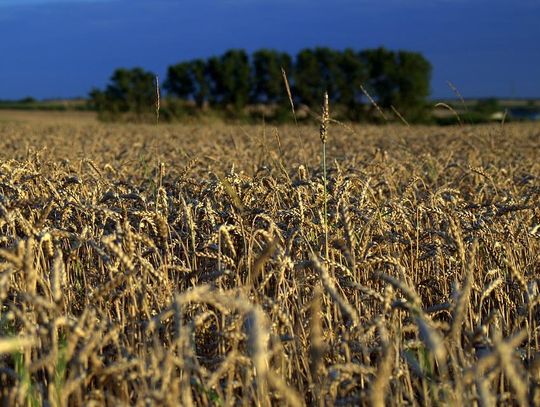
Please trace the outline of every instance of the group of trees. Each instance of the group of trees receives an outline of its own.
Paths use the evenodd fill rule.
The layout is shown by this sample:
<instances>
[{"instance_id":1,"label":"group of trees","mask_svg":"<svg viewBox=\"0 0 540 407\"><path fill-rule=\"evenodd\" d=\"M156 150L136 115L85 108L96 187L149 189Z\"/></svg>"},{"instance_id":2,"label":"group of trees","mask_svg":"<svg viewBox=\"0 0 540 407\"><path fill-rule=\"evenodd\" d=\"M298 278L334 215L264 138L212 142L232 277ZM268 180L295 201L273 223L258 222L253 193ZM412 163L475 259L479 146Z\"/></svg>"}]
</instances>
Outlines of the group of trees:
<instances>
[{"instance_id":1,"label":"group of trees","mask_svg":"<svg viewBox=\"0 0 540 407\"><path fill-rule=\"evenodd\" d=\"M430 88L431 65L421 54L407 51L393 51L382 48L359 51L348 49L341 51L321 47L301 50L294 59L286 53L265 49L254 52L251 56L242 50L229 50L221 56L182 62L168 67L167 76L164 85L168 100L164 107L176 105L179 100L185 101L183 106L192 105L202 110L208 107L220 108L239 114L249 105L265 104L273 107L274 111L285 110L289 102L283 78L284 71L287 75L295 104L304 104L311 108L317 107L321 102L324 91L328 91L334 110L350 120L369 116L371 107L363 89L367 91L382 109L396 108L409 120L418 120L423 117ZM105 91L93 90L90 95L93 104L98 110L112 115L127 112L140 116L145 111L151 111L155 98L155 75L140 68L115 70Z\"/></svg>"},{"instance_id":2,"label":"group of trees","mask_svg":"<svg viewBox=\"0 0 540 407\"><path fill-rule=\"evenodd\" d=\"M100 114L103 119L117 119L122 115L128 113L137 118L142 118L149 109L156 102L156 90L155 85L156 77L153 73L146 71L141 68L127 69L121 68L116 70L110 78L110 82L104 91L97 89L93 89L90 93L90 100L91 104Z\"/></svg>"}]
</instances>

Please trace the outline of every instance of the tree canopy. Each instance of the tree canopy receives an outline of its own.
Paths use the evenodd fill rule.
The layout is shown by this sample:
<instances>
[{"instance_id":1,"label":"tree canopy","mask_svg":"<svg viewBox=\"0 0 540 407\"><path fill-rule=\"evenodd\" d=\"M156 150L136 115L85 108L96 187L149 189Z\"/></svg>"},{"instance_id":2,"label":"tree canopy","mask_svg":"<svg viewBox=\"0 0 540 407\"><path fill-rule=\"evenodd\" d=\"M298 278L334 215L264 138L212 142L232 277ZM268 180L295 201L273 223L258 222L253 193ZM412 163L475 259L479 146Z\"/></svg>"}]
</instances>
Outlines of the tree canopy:
<instances>
[{"instance_id":1,"label":"tree canopy","mask_svg":"<svg viewBox=\"0 0 540 407\"><path fill-rule=\"evenodd\" d=\"M282 70L286 70L295 103L318 109L323 92L327 91L335 110L351 120L369 117L370 107L362 86L382 109L398 109L409 121L421 120L425 115L430 88L431 64L419 53L401 50L395 51L381 48L358 51L352 49L336 50L324 47L310 49L303 49L293 58L286 53L268 49L260 49L251 55L240 49L232 49L220 56L179 62L168 67L164 88L170 100L184 100L199 108L210 106L240 113L248 104L266 104L272 106L282 106L289 102L283 81ZM151 111L155 97L154 74L141 68L123 69L115 70L105 91L93 90L91 94L92 102L98 110L115 113L132 112L139 116L145 111Z\"/></svg>"},{"instance_id":2,"label":"tree canopy","mask_svg":"<svg viewBox=\"0 0 540 407\"><path fill-rule=\"evenodd\" d=\"M255 103L281 103L286 102L287 97L284 91L284 85L282 77L282 69L289 73L292 69L292 58L286 53L276 51L267 49L261 49L254 53L252 57L252 67L253 83L251 101Z\"/></svg>"},{"instance_id":3,"label":"tree canopy","mask_svg":"<svg viewBox=\"0 0 540 407\"><path fill-rule=\"evenodd\" d=\"M130 112L134 114L136 118L141 119L149 109L150 106L154 106L156 97L155 82L156 75L141 68L128 69L118 68L112 75L109 83L104 92L97 89L92 90L90 94L92 105L101 113L110 116Z\"/></svg>"}]
</instances>

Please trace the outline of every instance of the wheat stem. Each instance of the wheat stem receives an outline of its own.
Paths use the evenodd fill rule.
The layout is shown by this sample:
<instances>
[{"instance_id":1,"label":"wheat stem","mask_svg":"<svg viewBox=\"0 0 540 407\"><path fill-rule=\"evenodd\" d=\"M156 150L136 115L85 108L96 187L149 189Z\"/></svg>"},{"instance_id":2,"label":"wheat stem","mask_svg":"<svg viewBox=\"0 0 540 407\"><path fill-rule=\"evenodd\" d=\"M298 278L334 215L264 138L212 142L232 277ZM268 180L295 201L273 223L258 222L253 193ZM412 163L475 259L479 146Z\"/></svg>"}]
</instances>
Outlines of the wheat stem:
<instances>
[{"instance_id":1,"label":"wheat stem","mask_svg":"<svg viewBox=\"0 0 540 407\"><path fill-rule=\"evenodd\" d=\"M330 118L329 115L329 110L328 93L325 91L323 103L320 126L320 137L322 145L322 155L323 177L323 183L324 189L323 193L324 207L324 218L325 248L325 259L328 260L329 258L328 235L328 203L327 180L326 148L326 146L328 135L328 127Z\"/></svg>"}]
</instances>

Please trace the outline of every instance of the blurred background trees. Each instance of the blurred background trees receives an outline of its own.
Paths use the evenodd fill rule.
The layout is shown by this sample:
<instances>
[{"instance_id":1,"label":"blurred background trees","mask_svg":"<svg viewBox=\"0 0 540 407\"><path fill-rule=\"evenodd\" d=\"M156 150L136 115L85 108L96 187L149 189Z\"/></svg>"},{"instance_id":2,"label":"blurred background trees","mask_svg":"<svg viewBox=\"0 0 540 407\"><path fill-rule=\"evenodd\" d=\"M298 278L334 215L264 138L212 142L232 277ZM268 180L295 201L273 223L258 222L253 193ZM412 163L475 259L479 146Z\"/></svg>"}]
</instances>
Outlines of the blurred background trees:
<instances>
[{"instance_id":1,"label":"blurred background trees","mask_svg":"<svg viewBox=\"0 0 540 407\"><path fill-rule=\"evenodd\" d=\"M263 48L249 55L242 49L229 50L220 56L181 62L168 67L164 88L168 98L163 106L165 117L172 118L188 111L200 112L209 107L214 111L226 111L236 117L245 116L252 106L266 105L265 114L269 119L289 103L282 75L282 68L287 74L295 104L302 105L317 112L324 92L328 91L335 118L353 120L369 120L375 117L374 110L364 93L363 87L383 110L397 110L408 120L413 122L425 120L429 117L427 99L430 92L431 65L421 54L407 51L394 51L382 48L358 51L352 49L336 50L325 47L319 47L312 49L303 49L293 58L286 53ZM140 68L130 69L117 69L111 78L110 83L104 91L93 90L90 95L92 103L97 110L111 117L129 112L137 117L144 116L144 112L152 112L155 98L154 75Z\"/></svg>"},{"instance_id":2,"label":"blurred background trees","mask_svg":"<svg viewBox=\"0 0 540 407\"><path fill-rule=\"evenodd\" d=\"M289 73L292 69L292 58L286 53L276 51L267 49L262 49L255 52L252 57L252 68L253 82L252 95L251 99L252 103L269 103L284 104L288 103L282 75L282 69Z\"/></svg>"},{"instance_id":3,"label":"blurred background trees","mask_svg":"<svg viewBox=\"0 0 540 407\"><path fill-rule=\"evenodd\" d=\"M388 109L395 108L410 121L419 121L426 115L427 99L430 93L431 65L420 53L405 51L394 52L383 48L362 51L359 56L368 69L368 78L366 82L366 90L375 97L381 108Z\"/></svg>"},{"instance_id":4,"label":"blurred background trees","mask_svg":"<svg viewBox=\"0 0 540 407\"><path fill-rule=\"evenodd\" d=\"M109 84L104 91L96 89L92 90L90 94L91 103L103 119L113 119L122 114L129 113L130 118L137 120L142 120L147 116L149 111L154 105L156 97L155 80L155 74L141 68L127 69L121 68L114 71Z\"/></svg>"}]
</instances>

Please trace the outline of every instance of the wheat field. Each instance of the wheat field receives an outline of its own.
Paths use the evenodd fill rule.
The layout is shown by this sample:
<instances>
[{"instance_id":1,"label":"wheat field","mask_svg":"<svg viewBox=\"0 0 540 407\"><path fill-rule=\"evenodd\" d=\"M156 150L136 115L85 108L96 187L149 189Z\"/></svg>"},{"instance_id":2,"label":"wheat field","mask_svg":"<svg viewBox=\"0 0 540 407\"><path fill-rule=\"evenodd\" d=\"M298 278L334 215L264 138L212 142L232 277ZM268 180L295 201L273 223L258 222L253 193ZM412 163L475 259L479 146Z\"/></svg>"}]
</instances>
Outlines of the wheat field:
<instances>
[{"instance_id":1,"label":"wheat field","mask_svg":"<svg viewBox=\"0 0 540 407\"><path fill-rule=\"evenodd\" d=\"M540 405L540 125L515 124L466 127L345 126L331 122L326 133L327 175L323 175L318 125L293 126L189 125L134 126L90 123L20 123L0 121L0 401L6 406L253 406L341 406Z\"/></svg>"}]
</instances>

